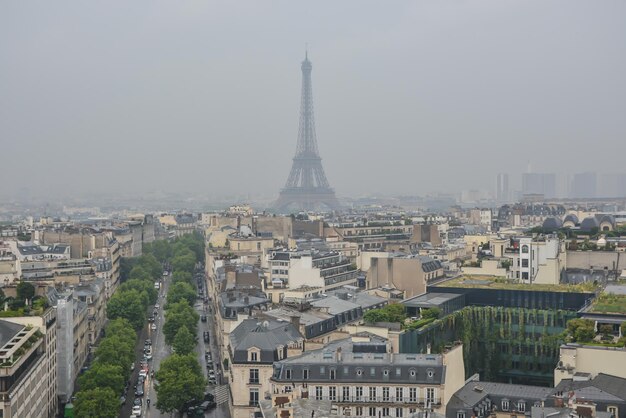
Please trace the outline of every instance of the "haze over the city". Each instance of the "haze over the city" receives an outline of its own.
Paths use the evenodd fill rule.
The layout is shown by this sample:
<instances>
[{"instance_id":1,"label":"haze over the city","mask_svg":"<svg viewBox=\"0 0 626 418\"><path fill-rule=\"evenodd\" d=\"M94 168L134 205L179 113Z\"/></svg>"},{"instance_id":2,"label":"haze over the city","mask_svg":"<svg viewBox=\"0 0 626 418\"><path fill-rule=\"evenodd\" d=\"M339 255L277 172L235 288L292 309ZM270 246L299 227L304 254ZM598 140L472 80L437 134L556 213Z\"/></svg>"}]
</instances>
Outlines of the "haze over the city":
<instances>
[{"instance_id":1,"label":"haze over the city","mask_svg":"<svg viewBox=\"0 0 626 418\"><path fill-rule=\"evenodd\" d=\"M296 146L301 87L300 63L304 58L306 43L313 68L312 78L318 143L327 177L339 196L382 193L417 194L493 187L495 172L509 172L513 188L530 163L535 171L567 174L584 171L623 172L623 159L626 154L626 4L622 1L462 1L376 2L357 0L340 2L66 2L3 2L0 6L0 138L3 180L0 195L8 197L27 187L32 193L131 192L139 196L146 190L277 195L287 178Z\"/></svg>"}]
</instances>

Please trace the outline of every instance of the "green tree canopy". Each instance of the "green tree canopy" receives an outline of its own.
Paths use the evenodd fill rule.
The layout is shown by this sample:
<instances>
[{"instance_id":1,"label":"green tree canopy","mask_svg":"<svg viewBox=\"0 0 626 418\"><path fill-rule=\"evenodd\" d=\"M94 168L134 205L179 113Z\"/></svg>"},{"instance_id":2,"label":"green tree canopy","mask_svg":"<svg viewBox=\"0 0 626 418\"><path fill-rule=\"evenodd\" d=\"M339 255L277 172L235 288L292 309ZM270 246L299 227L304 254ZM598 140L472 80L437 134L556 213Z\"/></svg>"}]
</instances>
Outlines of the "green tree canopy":
<instances>
[{"instance_id":1,"label":"green tree canopy","mask_svg":"<svg viewBox=\"0 0 626 418\"><path fill-rule=\"evenodd\" d=\"M77 393L77 398L74 404L76 417L105 418L116 418L119 413L119 402L118 397L112 389L107 387L108 388L99 388L87 390L82 390Z\"/></svg>"},{"instance_id":2,"label":"green tree canopy","mask_svg":"<svg viewBox=\"0 0 626 418\"><path fill-rule=\"evenodd\" d=\"M184 404L194 399L198 400L202 399L203 394L206 381L204 377L198 360L192 355L185 355L173 354L162 362L160 368L155 375L158 383L155 388L157 392L157 402L156 407L163 413L169 413L176 410L180 412Z\"/></svg>"},{"instance_id":3,"label":"green tree canopy","mask_svg":"<svg viewBox=\"0 0 626 418\"><path fill-rule=\"evenodd\" d=\"M381 309L371 309L364 314L363 318L366 323L387 322L389 322L389 316L385 310Z\"/></svg>"},{"instance_id":4,"label":"green tree canopy","mask_svg":"<svg viewBox=\"0 0 626 418\"><path fill-rule=\"evenodd\" d=\"M130 344L122 338L118 336L111 336L102 340L96 351L96 363L107 364L120 366L125 376L127 377L129 368L135 358L134 349L134 342Z\"/></svg>"},{"instance_id":5,"label":"green tree canopy","mask_svg":"<svg viewBox=\"0 0 626 418\"><path fill-rule=\"evenodd\" d=\"M151 279L150 273L140 264L137 264L137 265L133 267L129 274L129 278L131 279L145 281L150 281Z\"/></svg>"},{"instance_id":6,"label":"green tree canopy","mask_svg":"<svg viewBox=\"0 0 626 418\"><path fill-rule=\"evenodd\" d=\"M133 278L122 284L119 288L119 291L135 290L141 294L141 293L145 292L148 297L147 303L145 305L147 308L148 304L155 304L158 296L158 290L156 290L152 281L141 280Z\"/></svg>"},{"instance_id":7,"label":"green tree canopy","mask_svg":"<svg viewBox=\"0 0 626 418\"><path fill-rule=\"evenodd\" d=\"M189 330L186 326L182 326L177 332L174 338L172 343L172 347L177 354L184 355L191 354L194 350L196 346L197 342L196 337Z\"/></svg>"},{"instance_id":8,"label":"green tree canopy","mask_svg":"<svg viewBox=\"0 0 626 418\"><path fill-rule=\"evenodd\" d=\"M162 274L163 269L161 263L156 259L154 255L150 254L144 254L139 258L139 263L150 275L149 279L154 280L160 277Z\"/></svg>"},{"instance_id":9,"label":"green tree canopy","mask_svg":"<svg viewBox=\"0 0 626 418\"><path fill-rule=\"evenodd\" d=\"M437 308L432 308L428 309L423 309L421 312L421 317L424 319L428 319L432 318L436 319L440 317L441 313L441 310Z\"/></svg>"},{"instance_id":10,"label":"green tree canopy","mask_svg":"<svg viewBox=\"0 0 626 418\"><path fill-rule=\"evenodd\" d=\"M595 337L594 322L590 320L586 319L576 318L568 321L567 326L567 330L570 335L575 342L586 342L591 341Z\"/></svg>"},{"instance_id":11,"label":"green tree canopy","mask_svg":"<svg viewBox=\"0 0 626 418\"><path fill-rule=\"evenodd\" d=\"M95 362L88 371L85 372L79 379L79 383L81 391L102 388L110 388L116 394L121 393L124 388L125 374L120 365Z\"/></svg>"},{"instance_id":12,"label":"green tree canopy","mask_svg":"<svg viewBox=\"0 0 626 418\"><path fill-rule=\"evenodd\" d=\"M29 299L31 301L35 294L35 288L31 283L22 281L17 285L17 299L22 300Z\"/></svg>"},{"instance_id":13,"label":"green tree canopy","mask_svg":"<svg viewBox=\"0 0 626 418\"><path fill-rule=\"evenodd\" d=\"M174 271L185 271L191 273L193 272L196 261L195 255L190 251L185 254L181 255L176 255L172 260L171 264Z\"/></svg>"},{"instance_id":14,"label":"green tree canopy","mask_svg":"<svg viewBox=\"0 0 626 418\"><path fill-rule=\"evenodd\" d=\"M178 282L173 284L169 288L167 296L167 304L166 308L168 308L170 304L176 303L184 299L191 307L195 301L197 296L196 291L191 284L184 282Z\"/></svg>"},{"instance_id":15,"label":"green tree canopy","mask_svg":"<svg viewBox=\"0 0 626 418\"><path fill-rule=\"evenodd\" d=\"M180 328L185 327L195 336L197 333L197 325L199 316L191 306L189 306L185 300L169 305L165 315L165 322L163 327L163 331L166 343L171 345L173 342L176 335Z\"/></svg>"},{"instance_id":16,"label":"green tree canopy","mask_svg":"<svg viewBox=\"0 0 626 418\"><path fill-rule=\"evenodd\" d=\"M116 336L125 342L129 344L134 344L137 338L137 333L134 329L132 325L127 319L123 318L118 318L113 320L109 321L105 329L105 333L106 337Z\"/></svg>"},{"instance_id":17,"label":"green tree canopy","mask_svg":"<svg viewBox=\"0 0 626 418\"><path fill-rule=\"evenodd\" d=\"M191 273L186 271L182 271L178 270L180 271L174 271L172 275L172 284L174 284L180 282L189 283L187 284L193 285L193 277Z\"/></svg>"},{"instance_id":18,"label":"green tree canopy","mask_svg":"<svg viewBox=\"0 0 626 418\"><path fill-rule=\"evenodd\" d=\"M146 320L146 311L147 305L144 304L147 296L144 299L140 293L133 289L134 290L120 291L116 292L110 299L107 308L107 315L109 319L124 318L128 320L132 324L135 329L140 329L144 324Z\"/></svg>"}]
</instances>

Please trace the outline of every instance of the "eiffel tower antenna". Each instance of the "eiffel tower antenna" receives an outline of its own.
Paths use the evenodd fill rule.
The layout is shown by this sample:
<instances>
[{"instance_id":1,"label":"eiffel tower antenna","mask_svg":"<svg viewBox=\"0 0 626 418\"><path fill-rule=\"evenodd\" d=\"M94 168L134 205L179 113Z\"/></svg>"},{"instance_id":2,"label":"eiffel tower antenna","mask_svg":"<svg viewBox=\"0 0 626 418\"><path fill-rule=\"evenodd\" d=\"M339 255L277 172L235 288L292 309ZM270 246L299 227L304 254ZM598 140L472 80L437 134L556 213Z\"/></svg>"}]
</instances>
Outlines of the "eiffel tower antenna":
<instances>
[{"instance_id":1,"label":"eiffel tower antenna","mask_svg":"<svg viewBox=\"0 0 626 418\"><path fill-rule=\"evenodd\" d=\"M287 210L291 208L302 210L313 210L325 207L332 210L339 208L339 204L335 196L334 190L330 186L323 169L318 151L314 117L311 75L312 65L308 58L308 44L305 44L305 60L301 63L302 79L302 90L299 126L297 146L290 173L285 186L281 191L278 199L273 206L278 210Z\"/></svg>"}]
</instances>

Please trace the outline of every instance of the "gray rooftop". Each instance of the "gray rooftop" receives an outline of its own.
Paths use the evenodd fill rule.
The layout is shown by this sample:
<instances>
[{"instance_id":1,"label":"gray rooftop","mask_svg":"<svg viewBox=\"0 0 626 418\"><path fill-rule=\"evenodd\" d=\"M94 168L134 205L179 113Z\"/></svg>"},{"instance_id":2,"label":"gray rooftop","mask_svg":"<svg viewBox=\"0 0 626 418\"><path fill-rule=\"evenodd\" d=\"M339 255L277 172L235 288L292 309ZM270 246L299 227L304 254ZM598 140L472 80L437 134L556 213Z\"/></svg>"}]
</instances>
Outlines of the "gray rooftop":
<instances>
[{"instance_id":1,"label":"gray rooftop","mask_svg":"<svg viewBox=\"0 0 626 418\"><path fill-rule=\"evenodd\" d=\"M15 324L4 320L0 320L0 348L3 347L23 329L26 327L23 325Z\"/></svg>"},{"instance_id":2,"label":"gray rooftop","mask_svg":"<svg viewBox=\"0 0 626 418\"><path fill-rule=\"evenodd\" d=\"M452 293L440 293L434 292L424 294L402 301L401 303L407 306L418 307L425 307L439 306L446 302L450 301L462 296L463 295Z\"/></svg>"},{"instance_id":3,"label":"gray rooftop","mask_svg":"<svg viewBox=\"0 0 626 418\"><path fill-rule=\"evenodd\" d=\"M336 296L328 296L328 297L311 301L311 305L316 308L327 308L330 315L336 315L348 311L359 308L361 306L352 302L341 299Z\"/></svg>"},{"instance_id":4,"label":"gray rooftop","mask_svg":"<svg viewBox=\"0 0 626 418\"><path fill-rule=\"evenodd\" d=\"M308 376L306 380L312 382L334 380L338 382L389 383L428 383L439 384L445 382L445 368L442 355L436 354L404 354L380 352L387 347L383 339L374 339L367 343L353 343L350 338L329 343L326 347L282 360L274 364L274 374L273 379L280 382L303 381L304 370L308 370Z\"/></svg>"},{"instance_id":5,"label":"gray rooftop","mask_svg":"<svg viewBox=\"0 0 626 418\"><path fill-rule=\"evenodd\" d=\"M291 343L293 343L304 340L302 336L299 332L291 323L274 320L268 320L260 321L257 319L246 319L233 330L230 335L230 346L234 356L233 361L237 363L244 363L248 361L247 351L251 348L256 348L260 350L260 363L271 363L278 359L277 353L277 347L282 346L286 347Z\"/></svg>"},{"instance_id":6,"label":"gray rooftop","mask_svg":"<svg viewBox=\"0 0 626 418\"><path fill-rule=\"evenodd\" d=\"M319 323L333 318L332 315L322 312L314 310L303 311L303 312L293 309L285 307L281 307L276 309L272 309L262 313L265 315L273 317L273 318L289 322L292 316L298 316L300 319L300 323L305 326Z\"/></svg>"},{"instance_id":7,"label":"gray rooftop","mask_svg":"<svg viewBox=\"0 0 626 418\"><path fill-rule=\"evenodd\" d=\"M614 401L619 400L626 401L626 379L602 373L600 373L593 379L586 381L574 381L570 379L563 379L554 389L554 391L561 391L565 393L570 391L574 391L577 397L593 400Z\"/></svg>"}]
</instances>

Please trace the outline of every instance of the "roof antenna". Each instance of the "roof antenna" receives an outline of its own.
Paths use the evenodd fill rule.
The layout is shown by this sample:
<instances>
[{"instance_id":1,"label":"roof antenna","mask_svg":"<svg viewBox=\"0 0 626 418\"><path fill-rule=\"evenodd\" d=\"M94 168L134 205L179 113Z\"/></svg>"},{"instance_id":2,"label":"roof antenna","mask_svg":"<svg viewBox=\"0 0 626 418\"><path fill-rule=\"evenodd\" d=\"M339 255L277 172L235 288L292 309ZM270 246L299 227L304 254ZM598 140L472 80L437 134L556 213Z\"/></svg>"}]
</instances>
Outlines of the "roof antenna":
<instances>
[{"instance_id":1,"label":"roof antenna","mask_svg":"<svg viewBox=\"0 0 626 418\"><path fill-rule=\"evenodd\" d=\"M305 60L308 60L308 42L305 42Z\"/></svg>"}]
</instances>

